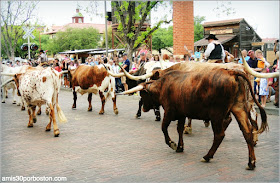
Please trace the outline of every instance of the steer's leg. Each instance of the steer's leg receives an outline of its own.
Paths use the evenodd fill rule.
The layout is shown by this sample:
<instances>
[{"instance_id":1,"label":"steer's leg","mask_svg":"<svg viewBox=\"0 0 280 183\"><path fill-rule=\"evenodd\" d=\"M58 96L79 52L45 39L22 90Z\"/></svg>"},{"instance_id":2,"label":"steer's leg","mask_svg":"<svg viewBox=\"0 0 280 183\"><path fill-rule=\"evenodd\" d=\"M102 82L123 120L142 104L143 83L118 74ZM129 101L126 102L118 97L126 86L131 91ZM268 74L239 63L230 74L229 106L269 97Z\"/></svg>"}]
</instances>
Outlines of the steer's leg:
<instances>
[{"instance_id":1,"label":"steer's leg","mask_svg":"<svg viewBox=\"0 0 280 183\"><path fill-rule=\"evenodd\" d=\"M33 123L36 123L37 119L36 116L36 112L35 114L36 110L36 106L32 106L31 109L32 107L32 117Z\"/></svg>"},{"instance_id":2,"label":"steer's leg","mask_svg":"<svg viewBox=\"0 0 280 183\"><path fill-rule=\"evenodd\" d=\"M102 106L100 111L99 114L104 114L105 98L105 97L103 93L104 92L99 91L100 99L101 97Z\"/></svg>"},{"instance_id":3,"label":"steer's leg","mask_svg":"<svg viewBox=\"0 0 280 183\"><path fill-rule=\"evenodd\" d=\"M16 88L13 88L13 104L16 104Z\"/></svg>"},{"instance_id":4,"label":"steer's leg","mask_svg":"<svg viewBox=\"0 0 280 183\"><path fill-rule=\"evenodd\" d=\"M29 118L28 126L26 127L33 127L33 123L32 110L32 106L28 106L27 109L29 117Z\"/></svg>"},{"instance_id":5,"label":"steer's leg","mask_svg":"<svg viewBox=\"0 0 280 183\"><path fill-rule=\"evenodd\" d=\"M91 105L92 99L92 93L88 93L88 100L89 104L88 111L92 111L92 103Z\"/></svg>"},{"instance_id":6,"label":"steer's leg","mask_svg":"<svg viewBox=\"0 0 280 183\"><path fill-rule=\"evenodd\" d=\"M253 128L253 137L254 147L257 143L258 139L258 130L257 119L257 115L258 115L254 107L252 105L250 112L250 114L248 116L251 124ZM251 118L253 117L251 116L255 116L256 118L255 120Z\"/></svg>"},{"instance_id":7,"label":"steer's leg","mask_svg":"<svg viewBox=\"0 0 280 183\"><path fill-rule=\"evenodd\" d=\"M76 108L77 94L75 90L75 86L73 89L73 98L74 102L72 106L72 109L75 109Z\"/></svg>"},{"instance_id":8,"label":"steer's leg","mask_svg":"<svg viewBox=\"0 0 280 183\"><path fill-rule=\"evenodd\" d=\"M58 137L60 133L57 125L55 115L55 110L54 112L55 104L54 106L51 102L49 105L50 111L50 118L52 118L53 125L54 131L54 136L57 137Z\"/></svg>"},{"instance_id":9,"label":"steer's leg","mask_svg":"<svg viewBox=\"0 0 280 183\"><path fill-rule=\"evenodd\" d=\"M5 100L7 95L6 91L6 87L4 85L2 92L3 90L2 94L3 93L2 99L2 103L5 103Z\"/></svg>"},{"instance_id":10,"label":"steer's leg","mask_svg":"<svg viewBox=\"0 0 280 183\"><path fill-rule=\"evenodd\" d=\"M176 143L171 140L168 133L168 127L170 124L171 120L167 114L167 112L165 112L164 117L162 123L162 130L165 137L165 141L168 146L174 150L177 150L177 146Z\"/></svg>"},{"instance_id":11,"label":"steer's leg","mask_svg":"<svg viewBox=\"0 0 280 183\"><path fill-rule=\"evenodd\" d=\"M229 112L223 122L223 127L225 132L227 128L228 127L232 120L230 112Z\"/></svg>"},{"instance_id":12,"label":"steer's leg","mask_svg":"<svg viewBox=\"0 0 280 183\"><path fill-rule=\"evenodd\" d=\"M112 96L113 105L113 109L115 114L118 114L118 109L116 105L116 96L115 94L113 98Z\"/></svg>"},{"instance_id":13,"label":"steer's leg","mask_svg":"<svg viewBox=\"0 0 280 183\"><path fill-rule=\"evenodd\" d=\"M140 118L141 114L141 110L143 103L142 98L140 98L139 102L139 106L138 111L135 117L138 118Z\"/></svg>"},{"instance_id":14,"label":"steer's leg","mask_svg":"<svg viewBox=\"0 0 280 183\"><path fill-rule=\"evenodd\" d=\"M222 118L218 119L217 118L215 119L211 119L211 124L214 134L214 140L212 146L207 155L205 155L201 161L204 161L209 162L213 157L216 151L224 138L225 135L223 125L223 120Z\"/></svg>"},{"instance_id":15,"label":"steer's leg","mask_svg":"<svg viewBox=\"0 0 280 183\"><path fill-rule=\"evenodd\" d=\"M154 112L156 116L155 122L156 121L160 121L161 119L159 107L158 108L154 108Z\"/></svg>"},{"instance_id":16,"label":"steer's leg","mask_svg":"<svg viewBox=\"0 0 280 183\"><path fill-rule=\"evenodd\" d=\"M184 150L183 135L185 120L185 118L180 119L178 120L177 131L179 135L178 147L177 148L176 152L183 152Z\"/></svg>"},{"instance_id":17,"label":"steer's leg","mask_svg":"<svg viewBox=\"0 0 280 183\"><path fill-rule=\"evenodd\" d=\"M190 118L188 118L188 123L189 124L185 125L184 132L186 134L191 134L192 132L192 119Z\"/></svg>"},{"instance_id":18,"label":"steer's leg","mask_svg":"<svg viewBox=\"0 0 280 183\"><path fill-rule=\"evenodd\" d=\"M37 115L41 115L41 106L39 106L39 108L37 112Z\"/></svg>"},{"instance_id":19,"label":"steer's leg","mask_svg":"<svg viewBox=\"0 0 280 183\"><path fill-rule=\"evenodd\" d=\"M248 166L246 169L250 170L254 170L255 166L255 162L256 160L254 152L254 147L253 136L252 131L253 131L252 127L249 122L248 117L248 113L244 110L245 106L239 107L241 106L235 105L237 106L233 106L232 111L239 125L240 129L242 132L247 144L249 153L249 159Z\"/></svg>"}]
</instances>

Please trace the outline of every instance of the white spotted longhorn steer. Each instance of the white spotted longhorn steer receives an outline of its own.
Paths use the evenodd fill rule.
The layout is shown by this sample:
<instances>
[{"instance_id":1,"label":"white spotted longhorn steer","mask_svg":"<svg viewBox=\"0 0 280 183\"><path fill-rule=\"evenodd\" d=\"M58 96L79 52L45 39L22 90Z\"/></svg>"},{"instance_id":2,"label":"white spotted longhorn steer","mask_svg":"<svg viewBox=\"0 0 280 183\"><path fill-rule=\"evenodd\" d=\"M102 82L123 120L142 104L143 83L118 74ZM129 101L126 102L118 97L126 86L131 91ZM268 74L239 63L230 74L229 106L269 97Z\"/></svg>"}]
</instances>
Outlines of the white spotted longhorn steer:
<instances>
[{"instance_id":1,"label":"white spotted longhorn steer","mask_svg":"<svg viewBox=\"0 0 280 183\"><path fill-rule=\"evenodd\" d=\"M36 68L29 67L24 73L20 73L15 75L15 80L18 90L19 94L22 98L28 109L29 118L28 127L33 127L33 123L36 122L36 117L35 112L36 106L42 107L40 105L46 104L50 111L49 113L50 121L46 127L46 131L51 131L51 122L53 122L54 134L55 137L58 137L60 133L56 121L54 108L55 109L56 106L58 118L60 122L66 122L67 120L62 111L58 103L58 94L60 90L61 81L60 80L61 76L58 72L51 68L36 67Z\"/></svg>"}]
</instances>

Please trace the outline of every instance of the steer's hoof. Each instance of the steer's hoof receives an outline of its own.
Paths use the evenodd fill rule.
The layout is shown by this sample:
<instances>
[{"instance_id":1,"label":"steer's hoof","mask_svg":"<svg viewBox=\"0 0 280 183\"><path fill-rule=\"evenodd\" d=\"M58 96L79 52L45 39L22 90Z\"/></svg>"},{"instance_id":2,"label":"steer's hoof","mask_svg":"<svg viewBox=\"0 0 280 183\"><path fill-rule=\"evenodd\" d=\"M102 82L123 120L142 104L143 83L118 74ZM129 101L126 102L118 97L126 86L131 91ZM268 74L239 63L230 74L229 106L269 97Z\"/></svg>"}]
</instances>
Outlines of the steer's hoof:
<instances>
[{"instance_id":1,"label":"steer's hoof","mask_svg":"<svg viewBox=\"0 0 280 183\"><path fill-rule=\"evenodd\" d=\"M16 104L16 101L15 101L11 104Z\"/></svg>"},{"instance_id":2,"label":"steer's hoof","mask_svg":"<svg viewBox=\"0 0 280 183\"><path fill-rule=\"evenodd\" d=\"M211 122L204 122L205 127L209 127L210 123Z\"/></svg>"},{"instance_id":3,"label":"steer's hoof","mask_svg":"<svg viewBox=\"0 0 280 183\"><path fill-rule=\"evenodd\" d=\"M156 121L161 121L161 117L160 116L156 116L155 122Z\"/></svg>"},{"instance_id":4,"label":"steer's hoof","mask_svg":"<svg viewBox=\"0 0 280 183\"><path fill-rule=\"evenodd\" d=\"M56 137L60 136L58 135L60 134L59 129L55 129L57 130L54 130L54 136Z\"/></svg>"},{"instance_id":5,"label":"steer's hoof","mask_svg":"<svg viewBox=\"0 0 280 183\"><path fill-rule=\"evenodd\" d=\"M187 126L185 126L184 133L185 134L192 134L192 128Z\"/></svg>"},{"instance_id":6,"label":"steer's hoof","mask_svg":"<svg viewBox=\"0 0 280 183\"><path fill-rule=\"evenodd\" d=\"M73 104L72 107L72 109L76 109L76 105Z\"/></svg>"},{"instance_id":7,"label":"steer's hoof","mask_svg":"<svg viewBox=\"0 0 280 183\"><path fill-rule=\"evenodd\" d=\"M5 103L5 101L2 101L2 103Z\"/></svg>"},{"instance_id":8,"label":"steer's hoof","mask_svg":"<svg viewBox=\"0 0 280 183\"><path fill-rule=\"evenodd\" d=\"M184 150L183 146L178 146L176 152L179 153L184 151Z\"/></svg>"},{"instance_id":9,"label":"steer's hoof","mask_svg":"<svg viewBox=\"0 0 280 183\"><path fill-rule=\"evenodd\" d=\"M36 123L37 122L37 118L33 118L33 123Z\"/></svg>"},{"instance_id":10,"label":"steer's hoof","mask_svg":"<svg viewBox=\"0 0 280 183\"><path fill-rule=\"evenodd\" d=\"M45 132L46 131L50 131L51 129L50 128L46 128Z\"/></svg>"},{"instance_id":11,"label":"steer's hoof","mask_svg":"<svg viewBox=\"0 0 280 183\"><path fill-rule=\"evenodd\" d=\"M118 108L114 109L114 112L117 116L118 112L118 109L116 109Z\"/></svg>"},{"instance_id":12,"label":"steer's hoof","mask_svg":"<svg viewBox=\"0 0 280 183\"><path fill-rule=\"evenodd\" d=\"M38 110L37 115L41 115L41 111L39 111Z\"/></svg>"},{"instance_id":13,"label":"steer's hoof","mask_svg":"<svg viewBox=\"0 0 280 183\"><path fill-rule=\"evenodd\" d=\"M248 163L248 167L247 165L246 170L254 170L255 169L255 165L250 164L250 166Z\"/></svg>"},{"instance_id":14,"label":"steer's hoof","mask_svg":"<svg viewBox=\"0 0 280 183\"><path fill-rule=\"evenodd\" d=\"M92 111L92 107L89 107L88 110L89 112Z\"/></svg>"},{"instance_id":15,"label":"steer's hoof","mask_svg":"<svg viewBox=\"0 0 280 183\"><path fill-rule=\"evenodd\" d=\"M212 158L203 157L200 161L203 162L210 162L210 161Z\"/></svg>"},{"instance_id":16,"label":"steer's hoof","mask_svg":"<svg viewBox=\"0 0 280 183\"><path fill-rule=\"evenodd\" d=\"M104 113L104 111L100 111L99 114L99 115L103 115Z\"/></svg>"},{"instance_id":17,"label":"steer's hoof","mask_svg":"<svg viewBox=\"0 0 280 183\"><path fill-rule=\"evenodd\" d=\"M33 127L33 124L28 124L27 128L28 127L29 128Z\"/></svg>"},{"instance_id":18,"label":"steer's hoof","mask_svg":"<svg viewBox=\"0 0 280 183\"><path fill-rule=\"evenodd\" d=\"M23 105L21 108L21 111L24 111L25 109L25 107Z\"/></svg>"},{"instance_id":19,"label":"steer's hoof","mask_svg":"<svg viewBox=\"0 0 280 183\"><path fill-rule=\"evenodd\" d=\"M169 143L170 148L174 149L172 150L177 150L177 146L175 142L171 141Z\"/></svg>"},{"instance_id":20,"label":"steer's hoof","mask_svg":"<svg viewBox=\"0 0 280 183\"><path fill-rule=\"evenodd\" d=\"M8 98L8 96L5 97Z\"/></svg>"}]
</instances>

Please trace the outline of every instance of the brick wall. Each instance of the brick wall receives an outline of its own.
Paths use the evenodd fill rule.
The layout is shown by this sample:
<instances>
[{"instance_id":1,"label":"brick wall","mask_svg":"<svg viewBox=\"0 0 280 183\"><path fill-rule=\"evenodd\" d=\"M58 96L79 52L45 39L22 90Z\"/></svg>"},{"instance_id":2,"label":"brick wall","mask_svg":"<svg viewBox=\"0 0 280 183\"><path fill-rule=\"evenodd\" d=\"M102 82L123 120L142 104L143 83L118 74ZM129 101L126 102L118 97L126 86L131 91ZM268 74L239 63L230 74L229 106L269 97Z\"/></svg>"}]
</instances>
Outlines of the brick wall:
<instances>
[{"instance_id":1,"label":"brick wall","mask_svg":"<svg viewBox=\"0 0 280 183\"><path fill-rule=\"evenodd\" d=\"M184 55L186 52L184 48L185 44L189 50L193 50L194 52L194 24L193 5L193 1L173 1L173 50L173 54L176 55Z\"/></svg>"}]
</instances>

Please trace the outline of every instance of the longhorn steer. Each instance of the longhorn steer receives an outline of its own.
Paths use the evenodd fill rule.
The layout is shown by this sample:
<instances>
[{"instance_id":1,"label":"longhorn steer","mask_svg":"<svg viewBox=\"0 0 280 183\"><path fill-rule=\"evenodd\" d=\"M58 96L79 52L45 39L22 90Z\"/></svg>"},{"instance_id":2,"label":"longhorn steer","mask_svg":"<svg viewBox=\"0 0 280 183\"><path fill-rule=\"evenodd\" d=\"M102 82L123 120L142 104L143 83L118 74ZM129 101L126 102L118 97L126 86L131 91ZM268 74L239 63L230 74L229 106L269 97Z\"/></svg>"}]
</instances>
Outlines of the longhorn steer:
<instances>
[{"instance_id":1,"label":"longhorn steer","mask_svg":"<svg viewBox=\"0 0 280 183\"><path fill-rule=\"evenodd\" d=\"M46 68L38 67L36 68L28 67L24 73L16 74L15 77L15 81L18 89L18 93L22 98L28 110L29 118L28 127L33 127L33 125L36 121L36 117L35 112L36 106L42 107L40 105L46 104L50 111L49 115L50 119L49 123L46 127L46 131L51 131L51 124L53 121L54 133L54 137L58 137L60 133L56 122L55 111L54 112L55 106L58 114L58 118L60 122L66 122L67 120L62 111L58 103L58 94L60 90L61 82L61 76L58 72L51 68Z\"/></svg>"},{"instance_id":2,"label":"longhorn steer","mask_svg":"<svg viewBox=\"0 0 280 183\"><path fill-rule=\"evenodd\" d=\"M113 109L115 114L118 114L118 110L116 104L116 97L114 89L115 87L115 78L114 78L108 74L107 70L105 69L103 65L93 66L83 65L79 65L75 70L71 71L68 72L70 77L70 86L73 90L73 96L74 102L72 106L72 109L76 109L77 93L78 92L83 95L83 94L88 93L88 100L89 104L88 111L92 111L92 107L91 103L92 97L92 93L96 94L99 93L101 99L102 105L101 109L99 113L100 114L104 114L104 110L105 102L108 96L111 95L113 103ZM110 65L106 64L106 67L111 71L113 70L112 69Z\"/></svg>"},{"instance_id":3,"label":"longhorn steer","mask_svg":"<svg viewBox=\"0 0 280 183\"><path fill-rule=\"evenodd\" d=\"M181 152L184 150L183 135L182 137L186 116L193 119L210 120L214 134L214 139L212 147L202 160L208 162L212 159L215 153L222 141L226 133L224 133L231 121L230 115L232 112L237 121L247 143L249 152L249 160L247 169L253 170L255 166L254 142L253 141L252 127L249 122L250 112L249 103L244 82L247 82L250 92L254 101L260 109L262 121L262 125L258 132L261 133L268 128L266 113L254 96L250 82L246 73L239 70L229 70L217 67L203 72L190 71L184 72L176 70L168 72L157 80L138 85L137 87L122 93L126 94L140 90L140 94L143 99L143 111L146 112L161 104L164 109L164 117L162 123L162 130L164 134L166 144L177 152ZM178 120L177 130L179 135L178 147L170 138L168 134L168 128L170 121Z\"/></svg>"}]
</instances>

